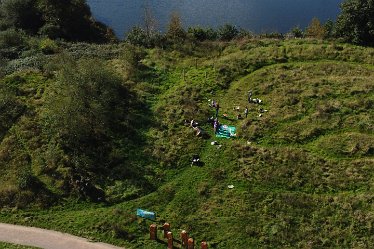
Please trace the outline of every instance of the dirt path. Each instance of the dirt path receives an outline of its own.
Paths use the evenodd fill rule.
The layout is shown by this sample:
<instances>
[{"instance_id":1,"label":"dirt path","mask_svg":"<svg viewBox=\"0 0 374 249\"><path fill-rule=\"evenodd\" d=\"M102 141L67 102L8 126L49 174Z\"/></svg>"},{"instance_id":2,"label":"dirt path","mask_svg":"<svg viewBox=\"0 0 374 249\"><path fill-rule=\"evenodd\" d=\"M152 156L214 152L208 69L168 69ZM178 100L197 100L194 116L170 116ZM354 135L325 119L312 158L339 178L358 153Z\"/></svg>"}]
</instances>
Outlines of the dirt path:
<instances>
[{"instance_id":1,"label":"dirt path","mask_svg":"<svg viewBox=\"0 0 374 249\"><path fill-rule=\"evenodd\" d=\"M0 241L12 243L22 245L33 246L42 248L47 249L110 249L117 249L122 248L111 245L102 243L98 243L90 242L86 239L59 232L32 227L29 227L7 224L0 223Z\"/></svg>"}]
</instances>

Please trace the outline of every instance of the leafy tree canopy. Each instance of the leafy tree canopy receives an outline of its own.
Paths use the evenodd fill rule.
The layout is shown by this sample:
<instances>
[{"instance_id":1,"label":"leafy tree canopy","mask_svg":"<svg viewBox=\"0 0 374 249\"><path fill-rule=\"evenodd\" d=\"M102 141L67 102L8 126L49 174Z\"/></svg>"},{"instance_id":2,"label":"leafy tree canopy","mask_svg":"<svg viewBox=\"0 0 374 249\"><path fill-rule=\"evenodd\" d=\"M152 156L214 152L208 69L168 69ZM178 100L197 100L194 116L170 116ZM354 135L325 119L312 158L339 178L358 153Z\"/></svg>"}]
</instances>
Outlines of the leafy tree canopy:
<instances>
[{"instance_id":1,"label":"leafy tree canopy","mask_svg":"<svg viewBox=\"0 0 374 249\"><path fill-rule=\"evenodd\" d=\"M348 41L356 44L374 46L374 0L346 0L341 6L342 11L337 20L336 28L338 36L342 37Z\"/></svg>"},{"instance_id":2,"label":"leafy tree canopy","mask_svg":"<svg viewBox=\"0 0 374 249\"><path fill-rule=\"evenodd\" d=\"M63 1L57 0L4 0L0 2L0 9L1 27L6 28L11 28L22 29L32 34L41 34L53 38L61 38L72 41L104 42L113 39L113 32L104 25L93 20L89 7L84 0L67 0Z\"/></svg>"},{"instance_id":3,"label":"leafy tree canopy","mask_svg":"<svg viewBox=\"0 0 374 249\"><path fill-rule=\"evenodd\" d=\"M36 7L35 0L4 0L0 2L0 8L1 16L3 17L3 21L6 26L10 26L32 32L36 32L42 23L42 19L41 14Z\"/></svg>"}]
</instances>

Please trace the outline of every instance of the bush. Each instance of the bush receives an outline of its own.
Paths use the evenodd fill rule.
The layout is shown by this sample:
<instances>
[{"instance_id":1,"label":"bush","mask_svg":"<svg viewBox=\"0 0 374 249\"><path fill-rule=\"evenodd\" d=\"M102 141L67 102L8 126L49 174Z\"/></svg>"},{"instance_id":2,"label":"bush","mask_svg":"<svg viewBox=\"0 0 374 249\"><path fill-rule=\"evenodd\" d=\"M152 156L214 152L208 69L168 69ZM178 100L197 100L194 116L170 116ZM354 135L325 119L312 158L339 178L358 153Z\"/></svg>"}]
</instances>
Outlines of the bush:
<instances>
[{"instance_id":1,"label":"bush","mask_svg":"<svg viewBox=\"0 0 374 249\"><path fill-rule=\"evenodd\" d=\"M56 39L63 36L61 29L61 27L55 24L53 24L47 23L49 24L45 24L44 26L40 28L38 33L43 36L45 36L51 39Z\"/></svg>"},{"instance_id":2,"label":"bush","mask_svg":"<svg viewBox=\"0 0 374 249\"><path fill-rule=\"evenodd\" d=\"M8 30L0 32L0 48L19 47L25 46L25 35L24 33L20 31L16 31L15 29L8 29Z\"/></svg>"},{"instance_id":3,"label":"bush","mask_svg":"<svg viewBox=\"0 0 374 249\"><path fill-rule=\"evenodd\" d=\"M45 54L52 54L57 52L58 51L58 47L56 43L52 40L48 38L46 39L42 39L40 43L40 47L41 51Z\"/></svg>"},{"instance_id":4,"label":"bush","mask_svg":"<svg viewBox=\"0 0 374 249\"><path fill-rule=\"evenodd\" d=\"M7 64L7 68L5 70L7 74L9 74L16 71L19 71L27 69L42 69L45 64L46 60L46 59L44 55L36 55L34 56L17 59L11 61Z\"/></svg>"},{"instance_id":5,"label":"bush","mask_svg":"<svg viewBox=\"0 0 374 249\"><path fill-rule=\"evenodd\" d=\"M304 35L303 30L298 26L294 26L296 27L292 28L291 32L292 34L295 38L302 38Z\"/></svg>"},{"instance_id":6,"label":"bush","mask_svg":"<svg viewBox=\"0 0 374 249\"><path fill-rule=\"evenodd\" d=\"M32 188L35 184L36 179L32 174L30 169L29 169L22 171L18 176L17 181L18 179L18 187L21 189L27 189Z\"/></svg>"},{"instance_id":7,"label":"bush","mask_svg":"<svg viewBox=\"0 0 374 249\"><path fill-rule=\"evenodd\" d=\"M193 39L198 41L213 40L217 39L217 33L214 29L210 28L207 28L205 29L201 27L197 26L198 27L191 27L188 29L188 33L192 38Z\"/></svg>"}]
</instances>

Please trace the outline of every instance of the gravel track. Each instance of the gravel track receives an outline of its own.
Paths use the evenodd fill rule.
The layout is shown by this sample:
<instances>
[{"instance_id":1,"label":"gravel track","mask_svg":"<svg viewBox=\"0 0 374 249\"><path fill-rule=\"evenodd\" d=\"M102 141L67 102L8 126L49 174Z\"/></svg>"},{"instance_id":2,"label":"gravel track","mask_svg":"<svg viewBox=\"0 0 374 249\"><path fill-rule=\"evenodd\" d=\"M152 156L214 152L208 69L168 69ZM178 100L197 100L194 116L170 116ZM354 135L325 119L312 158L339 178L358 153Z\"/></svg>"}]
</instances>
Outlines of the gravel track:
<instances>
[{"instance_id":1,"label":"gravel track","mask_svg":"<svg viewBox=\"0 0 374 249\"><path fill-rule=\"evenodd\" d=\"M47 249L117 249L124 248L102 243L89 242L87 239L60 232L38 228L15 225L0 223L0 241L7 242L15 244L31 246Z\"/></svg>"}]
</instances>

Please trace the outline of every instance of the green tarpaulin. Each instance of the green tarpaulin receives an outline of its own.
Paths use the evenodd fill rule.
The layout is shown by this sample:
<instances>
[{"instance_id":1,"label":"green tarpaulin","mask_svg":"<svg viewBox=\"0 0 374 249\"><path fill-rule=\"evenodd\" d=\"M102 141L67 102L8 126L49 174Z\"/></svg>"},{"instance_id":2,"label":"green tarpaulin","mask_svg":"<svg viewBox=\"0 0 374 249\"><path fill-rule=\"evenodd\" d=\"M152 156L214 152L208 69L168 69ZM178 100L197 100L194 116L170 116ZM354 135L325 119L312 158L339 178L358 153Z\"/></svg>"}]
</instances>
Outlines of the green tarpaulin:
<instances>
[{"instance_id":1,"label":"green tarpaulin","mask_svg":"<svg viewBox=\"0 0 374 249\"><path fill-rule=\"evenodd\" d=\"M235 137L236 135L236 127L232 126L222 125L220 125L216 133L216 137L220 137L227 138Z\"/></svg>"}]
</instances>

